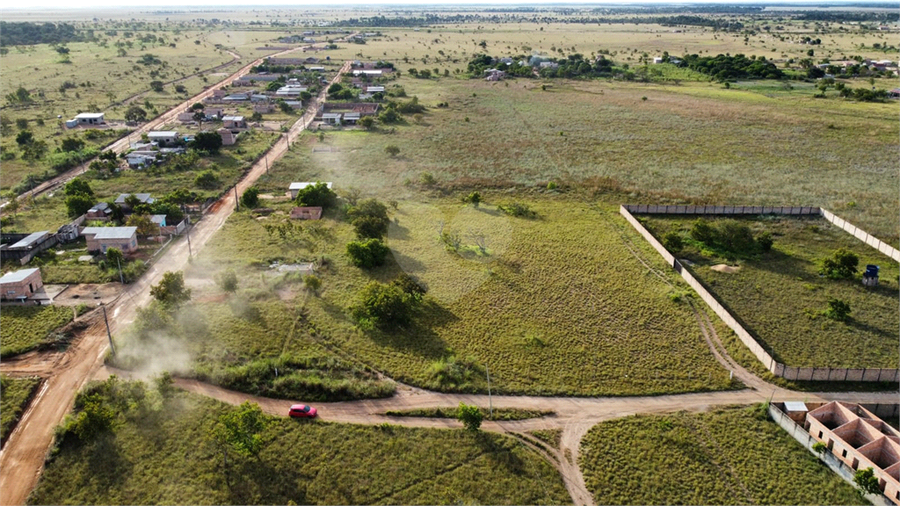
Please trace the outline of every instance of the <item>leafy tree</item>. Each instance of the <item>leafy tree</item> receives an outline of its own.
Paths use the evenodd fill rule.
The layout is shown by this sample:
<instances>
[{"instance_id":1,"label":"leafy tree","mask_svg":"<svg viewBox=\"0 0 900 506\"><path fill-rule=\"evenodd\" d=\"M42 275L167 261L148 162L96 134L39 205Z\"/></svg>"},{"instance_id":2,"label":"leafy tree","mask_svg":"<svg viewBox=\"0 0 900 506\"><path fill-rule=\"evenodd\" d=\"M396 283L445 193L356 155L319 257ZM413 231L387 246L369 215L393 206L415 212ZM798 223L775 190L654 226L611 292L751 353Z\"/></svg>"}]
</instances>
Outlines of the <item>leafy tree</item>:
<instances>
[{"instance_id":1,"label":"leafy tree","mask_svg":"<svg viewBox=\"0 0 900 506\"><path fill-rule=\"evenodd\" d=\"M76 177L64 185L64 194L68 196L77 195L83 195L89 197L93 197L94 195L89 183L85 180Z\"/></svg>"},{"instance_id":2,"label":"leafy tree","mask_svg":"<svg viewBox=\"0 0 900 506\"><path fill-rule=\"evenodd\" d=\"M84 214L94 206L94 200L93 198L83 194L77 194L75 195L66 196L65 203L68 216L74 218L78 217Z\"/></svg>"},{"instance_id":3,"label":"leafy tree","mask_svg":"<svg viewBox=\"0 0 900 506\"><path fill-rule=\"evenodd\" d=\"M47 153L48 149L45 141L39 140L41 141L34 141L24 146L23 153L23 158L27 160L37 160L42 158Z\"/></svg>"},{"instance_id":4,"label":"leafy tree","mask_svg":"<svg viewBox=\"0 0 900 506\"><path fill-rule=\"evenodd\" d=\"M152 91L157 92L162 92L164 89L164 85L163 81L155 80L150 82L150 87Z\"/></svg>"},{"instance_id":5,"label":"leafy tree","mask_svg":"<svg viewBox=\"0 0 900 506\"><path fill-rule=\"evenodd\" d=\"M201 188L206 189L213 189L219 186L220 182L219 178L214 171L208 169L199 173L195 179L195 185Z\"/></svg>"},{"instance_id":6,"label":"leafy tree","mask_svg":"<svg viewBox=\"0 0 900 506\"><path fill-rule=\"evenodd\" d=\"M385 205L375 199L368 199L351 208L348 212L357 235L360 239L373 238L381 238L386 234L390 222Z\"/></svg>"},{"instance_id":7,"label":"leafy tree","mask_svg":"<svg viewBox=\"0 0 900 506\"><path fill-rule=\"evenodd\" d=\"M196 135L191 143L191 147L204 152L215 153L222 147L222 136L216 132L201 132Z\"/></svg>"},{"instance_id":8,"label":"leafy tree","mask_svg":"<svg viewBox=\"0 0 900 506\"><path fill-rule=\"evenodd\" d=\"M216 275L216 281L222 290L229 293L233 293L237 290L238 280L236 273L233 269L229 269Z\"/></svg>"},{"instance_id":9,"label":"leafy tree","mask_svg":"<svg viewBox=\"0 0 900 506\"><path fill-rule=\"evenodd\" d=\"M203 126L202 125L202 124L206 117L205 113L201 110L197 110L192 116L192 119L198 123L198 128Z\"/></svg>"},{"instance_id":10,"label":"leafy tree","mask_svg":"<svg viewBox=\"0 0 900 506\"><path fill-rule=\"evenodd\" d=\"M400 148L398 146L394 145L387 145L384 149L385 153L392 157L396 157L400 152Z\"/></svg>"},{"instance_id":11,"label":"leafy tree","mask_svg":"<svg viewBox=\"0 0 900 506\"><path fill-rule=\"evenodd\" d=\"M457 412L457 419L462 422L467 430L474 431L479 431L484 415L479 407L472 405L467 405L461 402L458 407Z\"/></svg>"},{"instance_id":12,"label":"leafy tree","mask_svg":"<svg viewBox=\"0 0 900 506\"><path fill-rule=\"evenodd\" d=\"M882 492L880 487L878 478L875 476L872 468L868 468L861 470L857 470L854 476L854 483L864 492L868 494L881 494Z\"/></svg>"},{"instance_id":13,"label":"leafy tree","mask_svg":"<svg viewBox=\"0 0 900 506\"><path fill-rule=\"evenodd\" d=\"M147 112L143 109L136 105L131 105L126 111L124 115L126 121L131 122L141 122L146 121L147 117Z\"/></svg>"},{"instance_id":14,"label":"leafy tree","mask_svg":"<svg viewBox=\"0 0 900 506\"><path fill-rule=\"evenodd\" d=\"M298 191L296 201L299 206L310 206L327 208L333 206L336 201L336 195L328 186L326 182L318 182L313 185L309 185Z\"/></svg>"},{"instance_id":15,"label":"leafy tree","mask_svg":"<svg viewBox=\"0 0 900 506\"><path fill-rule=\"evenodd\" d=\"M380 239L369 239L362 241L353 241L347 244L346 248L353 264L358 267L366 269L371 269L383 264L387 255L390 250Z\"/></svg>"},{"instance_id":16,"label":"leafy tree","mask_svg":"<svg viewBox=\"0 0 900 506\"><path fill-rule=\"evenodd\" d=\"M410 295L419 303L427 292L427 287L419 280L413 276L404 272L394 279L391 284L398 287L404 292Z\"/></svg>"},{"instance_id":17,"label":"leafy tree","mask_svg":"<svg viewBox=\"0 0 900 506\"><path fill-rule=\"evenodd\" d=\"M242 194L240 204L245 207L249 209L253 209L257 207L259 203L259 189L255 186L251 186Z\"/></svg>"},{"instance_id":18,"label":"leafy tree","mask_svg":"<svg viewBox=\"0 0 900 506\"><path fill-rule=\"evenodd\" d=\"M33 133L27 130L21 130L16 136L16 143L20 146L26 146L33 143L34 141Z\"/></svg>"},{"instance_id":19,"label":"leafy tree","mask_svg":"<svg viewBox=\"0 0 900 506\"><path fill-rule=\"evenodd\" d=\"M850 318L851 310L849 303L835 298L829 298L828 303L828 308L824 311L824 315L829 318L838 321L846 321Z\"/></svg>"},{"instance_id":20,"label":"leafy tree","mask_svg":"<svg viewBox=\"0 0 900 506\"><path fill-rule=\"evenodd\" d=\"M153 222L149 214L140 214L134 213L127 220L127 226L132 226L137 227L137 234L143 236L150 236L158 233L159 229L156 223Z\"/></svg>"},{"instance_id":21,"label":"leafy tree","mask_svg":"<svg viewBox=\"0 0 900 506\"><path fill-rule=\"evenodd\" d=\"M363 116L358 122L358 124L367 130L372 130L375 125L375 119L371 116Z\"/></svg>"},{"instance_id":22,"label":"leafy tree","mask_svg":"<svg viewBox=\"0 0 900 506\"><path fill-rule=\"evenodd\" d=\"M205 105L201 102L197 102L192 105L190 109L194 111L202 111L205 109Z\"/></svg>"},{"instance_id":23,"label":"leafy tree","mask_svg":"<svg viewBox=\"0 0 900 506\"><path fill-rule=\"evenodd\" d=\"M819 273L833 279L848 279L854 277L858 269L859 259L857 255L845 249L841 248L833 252L831 257L823 259Z\"/></svg>"},{"instance_id":24,"label":"leafy tree","mask_svg":"<svg viewBox=\"0 0 900 506\"><path fill-rule=\"evenodd\" d=\"M159 284L151 287L150 293L154 298L167 307L174 308L185 302L189 301L191 297L191 290L185 287L184 282L183 273L179 271L177 272L165 272Z\"/></svg>"},{"instance_id":25,"label":"leafy tree","mask_svg":"<svg viewBox=\"0 0 900 506\"><path fill-rule=\"evenodd\" d=\"M256 111L250 116L250 120L253 122L257 122L262 121L263 117L261 113L257 111Z\"/></svg>"},{"instance_id":26,"label":"leafy tree","mask_svg":"<svg viewBox=\"0 0 900 506\"><path fill-rule=\"evenodd\" d=\"M124 264L124 256L121 250L117 248L108 248L106 252L106 259L110 266L114 267L118 267L119 265Z\"/></svg>"},{"instance_id":27,"label":"leafy tree","mask_svg":"<svg viewBox=\"0 0 900 506\"><path fill-rule=\"evenodd\" d=\"M62 140L60 149L64 152L77 152L84 148L85 144L83 140L73 137L68 137Z\"/></svg>"},{"instance_id":28,"label":"leafy tree","mask_svg":"<svg viewBox=\"0 0 900 506\"><path fill-rule=\"evenodd\" d=\"M364 328L372 328L376 327L384 329L400 326L405 326L409 324L418 305L419 301L396 285L380 283L372 280L360 293L356 304L350 308L351 314L356 321Z\"/></svg>"},{"instance_id":29,"label":"leafy tree","mask_svg":"<svg viewBox=\"0 0 900 506\"><path fill-rule=\"evenodd\" d=\"M115 411L106 403L101 395L97 393L92 393L77 400L76 404L80 405L80 410L74 418L70 420L66 426L68 432L73 432L81 441L88 441L94 439L99 435L105 432L112 430L115 426L117 415Z\"/></svg>"}]
</instances>

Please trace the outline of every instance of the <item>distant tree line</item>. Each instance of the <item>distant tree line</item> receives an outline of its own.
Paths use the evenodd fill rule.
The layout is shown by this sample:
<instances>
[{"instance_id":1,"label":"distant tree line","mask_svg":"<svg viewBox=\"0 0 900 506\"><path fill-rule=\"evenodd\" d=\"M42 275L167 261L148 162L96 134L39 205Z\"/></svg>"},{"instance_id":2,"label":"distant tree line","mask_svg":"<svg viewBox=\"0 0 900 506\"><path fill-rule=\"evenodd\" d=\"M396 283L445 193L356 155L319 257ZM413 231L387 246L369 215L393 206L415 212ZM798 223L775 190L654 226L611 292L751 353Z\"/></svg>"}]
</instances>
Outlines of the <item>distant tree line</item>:
<instances>
[{"instance_id":1,"label":"distant tree line","mask_svg":"<svg viewBox=\"0 0 900 506\"><path fill-rule=\"evenodd\" d=\"M785 77L782 71L764 57L758 58L754 55L749 58L742 54L732 56L720 54L714 57L702 57L696 54L683 56L679 66L686 67L698 72L709 75L720 81L736 79L781 79Z\"/></svg>"},{"instance_id":2,"label":"distant tree line","mask_svg":"<svg viewBox=\"0 0 900 506\"><path fill-rule=\"evenodd\" d=\"M0 32L2 36L0 40L0 46L47 44L61 44L80 41L84 39L80 32L76 30L74 26L66 23L57 23L5 22L0 20Z\"/></svg>"}]
</instances>

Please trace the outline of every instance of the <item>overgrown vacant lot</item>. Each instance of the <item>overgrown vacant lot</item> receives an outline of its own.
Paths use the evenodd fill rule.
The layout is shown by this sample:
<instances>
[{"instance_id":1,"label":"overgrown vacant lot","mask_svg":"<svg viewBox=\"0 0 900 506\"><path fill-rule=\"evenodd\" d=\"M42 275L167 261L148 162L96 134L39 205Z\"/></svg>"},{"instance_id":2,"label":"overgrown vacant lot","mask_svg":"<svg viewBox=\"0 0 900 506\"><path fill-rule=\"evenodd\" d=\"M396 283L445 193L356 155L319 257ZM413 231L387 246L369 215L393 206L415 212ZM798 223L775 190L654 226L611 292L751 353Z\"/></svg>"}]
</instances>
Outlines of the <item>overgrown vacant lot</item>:
<instances>
[{"instance_id":1,"label":"overgrown vacant lot","mask_svg":"<svg viewBox=\"0 0 900 506\"><path fill-rule=\"evenodd\" d=\"M7 356L18 354L29 350L43 343L52 331L73 319L72 307L56 306L50 306L35 306L5 307L0 315L0 355Z\"/></svg>"},{"instance_id":2,"label":"overgrown vacant lot","mask_svg":"<svg viewBox=\"0 0 900 506\"><path fill-rule=\"evenodd\" d=\"M590 430L582 441L580 462L587 486L600 504L868 504L851 487L774 423L761 416L761 405L748 408L729 408L701 414L640 415L601 423ZM790 475L790 484L784 481Z\"/></svg>"},{"instance_id":3,"label":"overgrown vacant lot","mask_svg":"<svg viewBox=\"0 0 900 506\"><path fill-rule=\"evenodd\" d=\"M465 207L454 199L427 199L400 202L386 240L393 252L385 266L366 272L350 265L343 246L353 238L351 227L333 212L317 223L303 222L304 230L282 239L263 228L286 218L281 213L258 219L245 212L233 215L196 261L188 276L209 278L229 267L240 273L240 286L260 297L296 297L296 304L304 305L318 340L381 371L397 380L446 391L486 391L485 367L489 370L494 391L510 393L594 395L631 395L725 389L731 387L726 370L719 367L702 340L690 307L669 299L675 288L649 272L629 251L628 244L659 269L666 268L606 201L587 203L560 194L534 198L528 201L541 218L534 220L511 218L497 211L493 204L520 199L521 195L489 195L480 209ZM424 306L411 327L392 331L360 331L349 316L348 308L355 303L359 291L369 280L391 281L402 271L414 275L430 287ZM320 297L306 296L297 276L281 275L281 286L275 286L270 262L312 261L324 257L328 263L317 272L323 283ZM447 251L437 235L443 221L445 231L458 233L462 239L461 254ZM484 235L487 254L478 254L475 240ZM269 202L279 211L290 207Z\"/></svg>"},{"instance_id":4,"label":"overgrown vacant lot","mask_svg":"<svg viewBox=\"0 0 900 506\"><path fill-rule=\"evenodd\" d=\"M165 401L151 388L142 399L124 396L133 403L112 403L105 396L102 403L115 411L116 432L102 431L95 440L82 442L72 433L67 434L58 452L52 457L28 503L33 504L442 504L472 503L489 504L567 504L570 500L559 475L547 462L508 436L463 431L359 426L300 421L266 416L267 427L262 434L263 448L258 457L229 456L228 486L219 448L208 436L220 415L236 409L198 396L178 392Z\"/></svg>"},{"instance_id":5,"label":"overgrown vacant lot","mask_svg":"<svg viewBox=\"0 0 900 506\"><path fill-rule=\"evenodd\" d=\"M14 428L25 408L35 388L40 382L40 378L13 378L6 376L0 376L0 440L4 440Z\"/></svg>"},{"instance_id":6,"label":"overgrown vacant lot","mask_svg":"<svg viewBox=\"0 0 900 506\"><path fill-rule=\"evenodd\" d=\"M689 269L696 274L762 344L772 350L776 359L788 365L806 367L898 367L897 330L900 325L897 309L899 268L895 262L824 220L781 218L782 219L741 220L758 233L768 231L773 235L774 243L771 251L750 256L736 262L741 267L735 272L722 272L709 268L727 261L713 252L690 244L680 255L697 263ZM869 263L881 266L879 287L871 289L861 285L861 273L848 280L834 280L819 275L822 260L832 255L839 248L844 248L858 255L860 271ZM675 230L688 241L693 218L647 217L646 223L657 237L661 238ZM831 298L849 302L852 312L848 322L834 321L823 315Z\"/></svg>"},{"instance_id":7,"label":"overgrown vacant lot","mask_svg":"<svg viewBox=\"0 0 900 506\"><path fill-rule=\"evenodd\" d=\"M310 154L308 163L324 178L373 192L401 193L404 179L417 180L422 172L430 172L440 181L477 181L486 184L544 185L551 180L579 185L623 188L637 193L626 200L711 203L749 205L814 205L826 207L885 239L897 238L898 174L893 170L900 131L892 105L814 99L806 92L772 94L740 89L725 90L719 84L688 82L672 85L560 80L544 81L521 79L497 83L451 78L424 80L402 76L397 82L429 108L422 126L414 125L383 128L379 133L351 132L328 134L323 145L334 151ZM399 146L401 154L394 160L383 153L385 145ZM435 107L445 101L449 108Z\"/></svg>"}]
</instances>

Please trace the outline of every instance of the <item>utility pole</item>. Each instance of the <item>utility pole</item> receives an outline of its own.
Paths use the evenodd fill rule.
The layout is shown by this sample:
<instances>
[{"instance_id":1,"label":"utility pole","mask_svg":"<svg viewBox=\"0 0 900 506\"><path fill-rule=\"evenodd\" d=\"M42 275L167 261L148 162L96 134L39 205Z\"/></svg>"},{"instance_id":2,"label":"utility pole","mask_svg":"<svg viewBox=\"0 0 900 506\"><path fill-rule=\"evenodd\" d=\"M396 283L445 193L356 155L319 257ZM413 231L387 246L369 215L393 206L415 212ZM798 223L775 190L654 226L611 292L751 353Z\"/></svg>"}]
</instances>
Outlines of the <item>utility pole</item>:
<instances>
[{"instance_id":1,"label":"utility pole","mask_svg":"<svg viewBox=\"0 0 900 506\"><path fill-rule=\"evenodd\" d=\"M489 418L492 419L492 398L490 384L490 379L488 366L487 365L485 366L486 372L488 385L489 397Z\"/></svg>"},{"instance_id":2,"label":"utility pole","mask_svg":"<svg viewBox=\"0 0 900 506\"><path fill-rule=\"evenodd\" d=\"M124 286L124 280L122 271L121 266L120 260L117 256L117 263L120 277L120 281Z\"/></svg>"},{"instance_id":3,"label":"utility pole","mask_svg":"<svg viewBox=\"0 0 900 506\"><path fill-rule=\"evenodd\" d=\"M185 233L187 240L189 251L189 260L192 259L192 251L189 233L190 227L185 228Z\"/></svg>"},{"instance_id":4,"label":"utility pole","mask_svg":"<svg viewBox=\"0 0 900 506\"><path fill-rule=\"evenodd\" d=\"M269 172L269 168L267 160L267 152L266 155L264 157L266 169L266 173L268 176Z\"/></svg>"},{"instance_id":5,"label":"utility pole","mask_svg":"<svg viewBox=\"0 0 900 506\"><path fill-rule=\"evenodd\" d=\"M236 183L234 187L235 207L235 211L239 211L239 203L237 191L237 187Z\"/></svg>"},{"instance_id":6,"label":"utility pole","mask_svg":"<svg viewBox=\"0 0 900 506\"><path fill-rule=\"evenodd\" d=\"M105 321L108 339L110 347L114 356L116 352L111 336L110 328L109 326L105 304L101 302L100 304L103 310L104 319Z\"/></svg>"}]
</instances>

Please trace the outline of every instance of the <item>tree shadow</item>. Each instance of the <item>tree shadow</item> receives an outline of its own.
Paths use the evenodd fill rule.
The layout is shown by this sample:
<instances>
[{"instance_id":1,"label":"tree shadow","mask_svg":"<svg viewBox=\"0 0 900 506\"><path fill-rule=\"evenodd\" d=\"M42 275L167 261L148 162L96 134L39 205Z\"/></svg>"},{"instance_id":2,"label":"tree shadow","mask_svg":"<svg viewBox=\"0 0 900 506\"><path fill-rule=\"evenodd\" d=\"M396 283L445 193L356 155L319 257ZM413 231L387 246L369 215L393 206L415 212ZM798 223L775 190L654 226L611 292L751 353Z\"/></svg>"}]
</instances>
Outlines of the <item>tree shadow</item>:
<instances>
[{"instance_id":1,"label":"tree shadow","mask_svg":"<svg viewBox=\"0 0 900 506\"><path fill-rule=\"evenodd\" d=\"M306 487L298 485L302 483L295 467L290 471L284 468L278 468L262 459L254 457L243 457L241 463L236 465L231 469L233 481L228 493L232 504L307 504L306 493Z\"/></svg>"},{"instance_id":2,"label":"tree shadow","mask_svg":"<svg viewBox=\"0 0 900 506\"><path fill-rule=\"evenodd\" d=\"M421 261L399 252L394 249L390 249L393 256L394 264L401 270L405 272L422 272L426 270L426 266Z\"/></svg>"},{"instance_id":3,"label":"tree shadow","mask_svg":"<svg viewBox=\"0 0 900 506\"><path fill-rule=\"evenodd\" d=\"M92 450L88 457L88 465L94 472L85 474L85 482L81 485L85 488L95 488L105 494L109 490L124 482L125 478L132 473L133 464L123 457L117 444L115 435L111 432L102 434L94 441Z\"/></svg>"}]
</instances>

